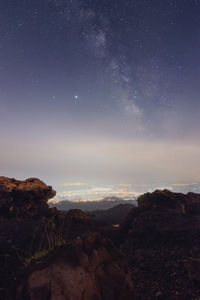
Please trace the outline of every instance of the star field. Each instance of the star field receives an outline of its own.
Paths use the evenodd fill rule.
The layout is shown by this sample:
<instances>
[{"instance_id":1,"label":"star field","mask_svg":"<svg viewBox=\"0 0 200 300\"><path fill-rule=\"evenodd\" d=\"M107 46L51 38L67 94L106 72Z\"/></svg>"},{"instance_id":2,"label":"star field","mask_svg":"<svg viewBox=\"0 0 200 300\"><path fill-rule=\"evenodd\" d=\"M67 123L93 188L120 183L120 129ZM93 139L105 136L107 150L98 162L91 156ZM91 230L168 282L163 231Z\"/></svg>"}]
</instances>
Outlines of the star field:
<instances>
[{"instance_id":1,"label":"star field","mask_svg":"<svg viewBox=\"0 0 200 300\"><path fill-rule=\"evenodd\" d=\"M4 175L29 176L43 177L47 181L57 184L61 181L86 181L103 184L105 178L112 184L122 181L144 181L149 184L153 182L198 181L199 160L200 96L200 0L168 0L164 1L152 0L35 0L9 1L1 0L0 8L0 117L2 152L1 157ZM191 164L191 175L185 174L179 166ZM157 164L148 150L154 147L158 149ZM181 148L185 151L180 164L176 159ZM177 164L177 173L169 172L168 167L174 167L174 160ZM115 148L113 145L119 145L112 163L110 159ZM145 159L140 157L138 148L140 143ZM163 143L169 152L163 154ZM15 154L5 149L15 149ZM138 157L137 164L132 156ZM107 168L110 172L107 179ZM47 158L43 153L48 152ZM23 166L23 157L26 162ZM132 149L132 154L127 149Z\"/></svg>"}]
</instances>

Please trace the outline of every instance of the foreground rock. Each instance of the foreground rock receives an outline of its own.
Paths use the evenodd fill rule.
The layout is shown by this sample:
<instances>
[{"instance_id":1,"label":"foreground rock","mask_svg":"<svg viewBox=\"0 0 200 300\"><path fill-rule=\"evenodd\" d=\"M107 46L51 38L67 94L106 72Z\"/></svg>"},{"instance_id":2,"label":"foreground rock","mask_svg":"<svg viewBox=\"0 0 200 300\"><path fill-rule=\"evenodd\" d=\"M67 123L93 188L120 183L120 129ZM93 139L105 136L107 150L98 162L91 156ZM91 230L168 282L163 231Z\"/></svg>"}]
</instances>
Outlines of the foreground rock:
<instances>
[{"instance_id":1,"label":"foreground rock","mask_svg":"<svg viewBox=\"0 0 200 300\"><path fill-rule=\"evenodd\" d=\"M134 290L130 270L119 252L114 247L110 241L97 234L87 234L82 237L72 241L70 244L63 246L57 249L38 263L31 265L17 290L17 299L36 300L50 299L55 300L60 299L79 300L88 300L93 299L106 300L129 299L134 300Z\"/></svg>"},{"instance_id":2,"label":"foreground rock","mask_svg":"<svg viewBox=\"0 0 200 300\"><path fill-rule=\"evenodd\" d=\"M47 203L48 199L52 198L55 194L51 187L39 180L34 178L21 181L4 177L0 177L0 280L0 299L8 300L19 299L69 299L73 300L92 299L134 299L133 285L130 272L122 256L109 240L98 234L91 233L98 230L93 223L91 215L87 214L80 210L71 210L66 213L58 211L56 208L49 208Z\"/></svg>"},{"instance_id":3,"label":"foreground rock","mask_svg":"<svg viewBox=\"0 0 200 300\"><path fill-rule=\"evenodd\" d=\"M22 181L4 177L0 177L0 218L3 219L17 218L18 219L26 219L36 217L44 216L49 210L47 203L47 201L55 196L56 192L52 190L52 187L48 186L44 183L38 179L32 178Z\"/></svg>"},{"instance_id":4,"label":"foreground rock","mask_svg":"<svg viewBox=\"0 0 200 300\"><path fill-rule=\"evenodd\" d=\"M161 299L200 300L200 195L192 193L186 195L179 193L173 193L167 190L148 193L138 198L138 207L134 207L119 227L115 228L111 225L102 226L89 215L80 210L73 210L66 212L61 212L54 208L48 208L47 200L55 195L53 189L37 179L30 179L22 181L0 177L0 299L9 300L19 299L32 300L50 299L55 300L59 299L82 300L127 299L148 300ZM117 207L117 214L117 221L119 217ZM110 237L111 241L104 236ZM135 295L133 288L134 281Z\"/></svg>"},{"instance_id":5,"label":"foreground rock","mask_svg":"<svg viewBox=\"0 0 200 300\"><path fill-rule=\"evenodd\" d=\"M200 266L200 208L200 196L191 192L186 195L179 193L173 193L167 190L144 194L138 198L138 208L134 208L128 216L122 227L121 234L121 241L123 250L126 254L130 265L133 271L137 299L141 300L152 299L185 299L196 300L200 298L200 286L199 282Z\"/></svg>"}]
</instances>

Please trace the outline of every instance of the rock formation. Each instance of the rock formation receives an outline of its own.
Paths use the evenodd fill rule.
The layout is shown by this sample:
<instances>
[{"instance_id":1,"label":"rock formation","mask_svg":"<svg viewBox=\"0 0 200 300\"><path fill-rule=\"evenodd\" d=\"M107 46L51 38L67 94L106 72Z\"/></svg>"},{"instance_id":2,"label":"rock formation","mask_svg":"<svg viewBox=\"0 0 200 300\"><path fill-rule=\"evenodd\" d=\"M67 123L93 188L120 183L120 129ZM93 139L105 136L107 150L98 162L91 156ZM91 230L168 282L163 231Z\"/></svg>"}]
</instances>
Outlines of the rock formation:
<instances>
[{"instance_id":1,"label":"rock formation","mask_svg":"<svg viewBox=\"0 0 200 300\"><path fill-rule=\"evenodd\" d=\"M48 207L47 201L55 195L55 191L38 179L28 179L24 181L0 177L0 246L1 250L0 263L0 299L10 300L17 299L50 299L54 300L61 299L79 300L102 299L134 299L133 284L130 271L123 257L113 245L111 241L99 234L92 233L97 229L93 224L91 216L79 210L73 210L66 213L57 211L57 209Z\"/></svg>"},{"instance_id":2,"label":"rock formation","mask_svg":"<svg viewBox=\"0 0 200 300\"><path fill-rule=\"evenodd\" d=\"M156 192L143 194L138 199L138 205L140 208L144 208L152 210L152 209L157 210L168 210L170 209L182 214L193 212L191 213L199 213L200 203L200 196L199 194L191 193L191 192L187 194L177 193L172 192L166 189L162 191L158 190L154 191Z\"/></svg>"},{"instance_id":3,"label":"rock formation","mask_svg":"<svg viewBox=\"0 0 200 300\"><path fill-rule=\"evenodd\" d=\"M138 199L138 205L140 208L153 209L158 209L156 210L163 209L172 209L177 210L175 211L185 214L186 196L180 193L173 193L170 191L166 189L162 191L158 190L152 193L147 193L143 195L141 195Z\"/></svg>"},{"instance_id":4,"label":"rock formation","mask_svg":"<svg viewBox=\"0 0 200 300\"><path fill-rule=\"evenodd\" d=\"M70 243L59 248L46 257L37 264L30 266L17 290L17 299L36 300L50 299L55 300L60 299L79 300L88 300L92 299L107 300L117 300L119 299L134 300L134 289L130 271L122 256L115 248L110 241L98 234L87 234L74 240Z\"/></svg>"},{"instance_id":5,"label":"rock formation","mask_svg":"<svg viewBox=\"0 0 200 300\"><path fill-rule=\"evenodd\" d=\"M41 181L35 178L30 178L26 180L22 181L17 180L4 177L0 177L0 218L5 218L9 219L12 218L27 219L31 217L37 217L45 215L49 208L47 204L47 201L55 196L56 192L52 188Z\"/></svg>"},{"instance_id":6,"label":"rock formation","mask_svg":"<svg viewBox=\"0 0 200 300\"><path fill-rule=\"evenodd\" d=\"M195 299L199 299L200 293L199 277L200 271L199 257L200 249L200 196L191 192L186 195L179 193L173 193L167 190L144 194L138 198L138 208L134 208L129 214L123 224L121 231L121 242L123 250L126 253L129 263L132 267L136 291L136 299L140 300L153 299Z\"/></svg>"},{"instance_id":7,"label":"rock formation","mask_svg":"<svg viewBox=\"0 0 200 300\"><path fill-rule=\"evenodd\" d=\"M49 208L47 202L55 193L52 188L37 179L28 179L24 181L0 177L0 299L9 300L41 300L45 299L54 300L107 300L122 299L151 300L158 299L199 300L200 290L200 195L192 193L186 195L179 193L173 193L167 190L144 194L138 198L138 206L131 209L121 226L114 229L111 223L100 225L93 219L91 215L77 209L66 212L59 211L54 208ZM117 207L109 211L117 212L117 220L119 220L121 208Z\"/></svg>"}]
</instances>

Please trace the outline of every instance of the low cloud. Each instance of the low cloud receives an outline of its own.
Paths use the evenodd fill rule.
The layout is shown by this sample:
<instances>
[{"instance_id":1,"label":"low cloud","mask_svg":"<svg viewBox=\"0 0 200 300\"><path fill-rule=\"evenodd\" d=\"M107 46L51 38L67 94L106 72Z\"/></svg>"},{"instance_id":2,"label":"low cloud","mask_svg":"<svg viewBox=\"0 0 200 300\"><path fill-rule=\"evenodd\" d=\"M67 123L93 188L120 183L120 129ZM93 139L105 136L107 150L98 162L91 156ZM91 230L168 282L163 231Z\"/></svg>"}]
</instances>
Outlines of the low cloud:
<instances>
[{"instance_id":1,"label":"low cloud","mask_svg":"<svg viewBox=\"0 0 200 300\"><path fill-rule=\"evenodd\" d=\"M197 185L198 183L199 182L194 182L192 183L176 183L172 185L175 187L185 187L193 185Z\"/></svg>"},{"instance_id":2,"label":"low cloud","mask_svg":"<svg viewBox=\"0 0 200 300\"><path fill-rule=\"evenodd\" d=\"M67 190L60 192L57 193L56 199L52 199L55 201L68 200L77 201L75 200L84 201L97 201L102 199L106 197L110 197L114 196L119 198L128 199L132 199L138 196L140 194L130 189L130 185L123 185L123 187L120 185L114 185L112 186L92 186L81 189L75 190Z\"/></svg>"},{"instance_id":3,"label":"low cloud","mask_svg":"<svg viewBox=\"0 0 200 300\"><path fill-rule=\"evenodd\" d=\"M72 187L75 186L73 187L88 185L86 183L82 182L65 182L67 183L60 184L58 185L68 187Z\"/></svg>"}]
</instances>

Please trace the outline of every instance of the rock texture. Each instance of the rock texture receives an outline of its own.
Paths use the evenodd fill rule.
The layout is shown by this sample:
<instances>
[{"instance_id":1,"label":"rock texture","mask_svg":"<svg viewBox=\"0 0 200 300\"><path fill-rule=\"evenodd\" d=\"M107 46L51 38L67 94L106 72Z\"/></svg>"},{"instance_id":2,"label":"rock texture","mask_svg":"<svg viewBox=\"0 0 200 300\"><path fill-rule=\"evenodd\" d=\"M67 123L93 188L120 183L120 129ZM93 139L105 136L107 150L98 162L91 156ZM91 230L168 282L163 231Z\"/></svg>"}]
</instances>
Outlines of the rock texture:
<instances>
[{"instance_id":1,"label":"rock texture","mask_svg":"<svg viewBox=\"0 0 200 300\"><path fill-rule=\"evenodd\" d=\"M139 207L132 210L123 224L121 234L123 250L126 254L133 271L136 290L136 299L142 300L151 299L184 299L197 300L200 296L200 285L196 283L199 281L200 267L199 263L200 243L200 206L199 195L191 193L186 195L179 193L173 193L167 190L144 194L138 198L138 203Z\"/></svg>"},{"instance_id":2,"label":"rock texture","mask_svg":"<svg viewBox=\"0 0 200 300\"><path fill-rule=\"evenodd\" d=\"M152 210L152 209L157 210L168 210L170 209L182 214L188 213L199 214L200 212L199 210L200 206L200 196L199 194L191 193L191 192L187 194L177 193L172 192L166 189L162 191L158 190L154 191L156 192L143 194L138 199L138 205L140 208L144 208Z\"/></svg>"},{"instance_id":3,"label":"rock texture","mask_svg":"<svg viewBox=\"0 0 200 300\"><path fill-rule=\"evenodd\" d=\"M156 210L165 209L173 209L183 214L185 213L186 199L185 195L184 195L180 193L172 193L171 191L167 190L159 191L161 190L156 190L155 192L151 193L147 193L143 195L141 195L138 199L138 205L140 208L153 209L158 209Z\"/></svg>"},{"instance_id":4,"label":"rock texture","mask_svg":"<svg viewBox=\"0 0 200 300\"><path fill-rule=\"evenodd\" d=\"M58 241L58 234L60 225L64 222L59 212L54 209L49 209L47 202L49 199L55 196L56 192L52 190L52 187L48 186L38 179L32 178L22 181L11 178L0 177L0 262L0 299L7 299L8 293L12 292L12 290L18 278L23 272L28 260L39 248L44 249L48 249L54 246Z\"/></svg>"},{"instance_id":5,"label":"rock texture","mask_svg":"<svg viewBox=\"0 0 200 300\"><path fill-rule=\"evenodd\" d=\"M47 201L55 196L56 192L52 190L52 187L48 186L44 183L38 179L34 178L30 178L26 180L22 181L17 180L4 177L0 177L0 218L10 219L11 218L28 219L26 218L42 216L47 212L49 208L47 204Z\"/></svg>"},{"instance_id":6,"label":"rock texture","mask_svg":"<svg viewBox=\"0 0 200 300\"><path fill-rule=\"evenodd\" d=\"M121 254L115 248L110 241L98 234L87 234L82 237L72 241L70 244L63 246L57 249L47 257L42 260L39 265L31 266L24 278L17 291L17 299L37 300L50 299L55 300L60 299L79 300L84 300L97 299L101 300L134 299L134 289L130 271Z\"/></svg>"},{"instance_id":7,"label":"rock texture","mask_svg":"<svg viewBox=\"0 0 200 300\"><path fill-rule=\"evenodd\" d=\"M56 208L49 208L47 202L55 193L50 186L48 186L38 179L29 179L22 181L1 177L0 184L0 299L8 300L19 299L62 299L81 300L100 299L134 299L133 284L129 269L122 256L109 240L101 235L93 232L98 230L92 221L92 216L80 210L72 210L66 213L58 211Z\"/></svg>"},{"instance_id":8,"label":"rock texture","mask_svg":"<svg viewBox=\"0 0 200 300\"><path fill-rule=\"evenodd\" d=\"M133 207L120 227L114 228L111 223L98 224L91 215L79 210L73 210L66 212L61 212L54 208L49 208L47 202L55 193L52 188L37 179L28 179L24 181L0 177L0 299L9 300L19 299L32 300L60 300L64 299L75 300L108 300L120 299L152 300L157 299L200 300L200 195L192 193L186 195L179 193L173 193L167 190L144 194L138 198L138 207ZM112 209L119 220L121 208ZM108 210L108 216L112 212Z\"/></svg>"}]
</instances>

